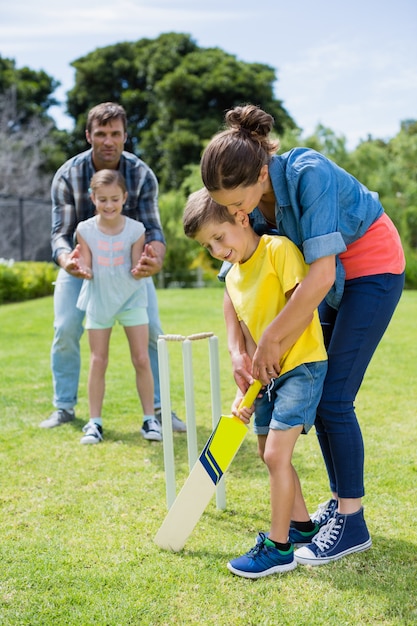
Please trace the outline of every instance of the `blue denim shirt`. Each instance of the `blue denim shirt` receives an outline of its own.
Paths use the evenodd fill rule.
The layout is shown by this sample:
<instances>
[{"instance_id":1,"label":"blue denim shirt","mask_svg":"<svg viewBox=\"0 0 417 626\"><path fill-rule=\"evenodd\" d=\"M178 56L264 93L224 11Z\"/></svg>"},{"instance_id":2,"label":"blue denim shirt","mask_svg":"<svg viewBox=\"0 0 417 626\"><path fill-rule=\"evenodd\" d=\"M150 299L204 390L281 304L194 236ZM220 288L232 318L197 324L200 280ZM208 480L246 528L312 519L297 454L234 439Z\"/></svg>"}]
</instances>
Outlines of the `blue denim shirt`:
<instances>
[{"instance_id":1,"label":"blue denim shirt","mask_svg":"<svg viewBox=\"0 0 417 626\"><path fill-rule=\"evenodd\" d=\"M287 236L300 248L308 265L327 255L336 255L336 281L326 297L327 302L334 308L338 308L344 290L345 272L337 255L347 250L346 246L363 236L372 223L384 213L377 193L370 191L354 177L318 152L307 148L295 148L281 155L273 156L269 165L269 173L276 200L275 214L278 234ZM260 231L267 223L257 207L251 214L251 220L255 230Z\"/></svg>"}]
</instances>

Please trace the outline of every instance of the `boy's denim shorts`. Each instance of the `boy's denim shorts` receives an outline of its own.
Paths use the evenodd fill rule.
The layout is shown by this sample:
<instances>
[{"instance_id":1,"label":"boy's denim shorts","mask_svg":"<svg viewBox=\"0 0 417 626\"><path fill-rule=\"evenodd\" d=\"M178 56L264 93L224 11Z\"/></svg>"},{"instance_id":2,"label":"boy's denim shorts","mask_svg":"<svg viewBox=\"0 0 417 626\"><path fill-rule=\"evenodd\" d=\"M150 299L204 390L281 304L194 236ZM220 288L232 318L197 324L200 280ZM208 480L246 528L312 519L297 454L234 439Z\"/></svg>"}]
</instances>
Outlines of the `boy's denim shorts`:
<instances>
[{"instance_id":1,"label":"boy's denim shorts","mask_svg":"<svg viewBox=\"0 0 417 626\"><path fill-rule=\"evenodd\" d=\"M127 309L122 311L115 315L106 322L104 323L100 323L94 320L87 315L85 327L88 330L101 330L111 328L115 325L116 321L124 327L134 326L148 324L148 316L146 307L136 307L138 308Z\"/></svg>"},{"instance_id":2,"label":"boy's denim shorts","mask_svg":"<svg viewBox=\"0 0 417 626\"><path fill-rule=\"evenodd\" d=\"M303 364L273 380L269 386L262 389L262 397L255 400L254 434L259 435L267 435L270 429L277 430L285 430L298 426L303 426L303 433L306 434L314 424L317 407L321 398L323 385L327 370L327 361L322 361Z\"/></svg>"}]
</instances>

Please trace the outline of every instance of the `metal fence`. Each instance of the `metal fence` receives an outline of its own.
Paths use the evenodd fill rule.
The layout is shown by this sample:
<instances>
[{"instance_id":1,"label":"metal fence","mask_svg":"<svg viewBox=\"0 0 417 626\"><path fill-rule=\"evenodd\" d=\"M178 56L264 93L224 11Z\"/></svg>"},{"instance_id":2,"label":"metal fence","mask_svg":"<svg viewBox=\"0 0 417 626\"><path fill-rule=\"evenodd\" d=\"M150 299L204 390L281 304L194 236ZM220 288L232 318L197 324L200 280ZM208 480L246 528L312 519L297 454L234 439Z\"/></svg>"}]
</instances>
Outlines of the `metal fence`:
<instances>
[{"instance_id":1,"label":"metal fence","mask_svg":"<svg viewBox=\"0 0 417 626\"><path fill-rule=\"evenodd\" d=\"M12 259L16 261L51 261L51 247L50 243L51 223L51 201L42 199L26 198L0 194L0 259ZM164 269L156 276L156 284L158 288L186 287L205 287L201 268L190 270L178 271L174 273Z\"/></svg>"},{"instance_id":2,"label":"metal fence","mask_svg":"<svg viewBox=\"0 0 417 626\"><path fill-rule=\"evenodd\" d=\"M51 261L50 233L51 229L51 202L48 200L32 198L24 198L0 194L0 258L11 259L18 261L28 260L35 261Z\"/></svg>"}]
</instances>

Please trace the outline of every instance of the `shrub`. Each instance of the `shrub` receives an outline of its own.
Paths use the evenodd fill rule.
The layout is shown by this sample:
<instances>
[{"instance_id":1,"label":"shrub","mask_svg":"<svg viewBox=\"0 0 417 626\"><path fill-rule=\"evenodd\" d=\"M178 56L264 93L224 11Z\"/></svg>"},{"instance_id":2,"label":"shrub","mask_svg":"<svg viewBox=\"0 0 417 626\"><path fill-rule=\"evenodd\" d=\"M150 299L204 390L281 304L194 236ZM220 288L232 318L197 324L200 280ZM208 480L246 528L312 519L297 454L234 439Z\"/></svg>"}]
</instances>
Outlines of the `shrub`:
<instances>
[{"instance_id":1,"label":"shrub","mask_svg":"<svg viewBox=\"0 0 417 626\"><path fill-rule=\"evenodd\" d=\"M412 251L409 247L405 246L406 261L405 282L405 289L417 289L417 252L414 248Z\"/></svg>"},{"instance_id":2,"label":"shrub","mask_svg":"<svg viewBox=\"0 0 417 626\"><path fill-rule=\"evenodd\" d=\"M51 295L53 291L58 269L54 264L45 262L15 262L11 260L0 259L0 304L22 301Z\"/></svg>"}]
</instances>

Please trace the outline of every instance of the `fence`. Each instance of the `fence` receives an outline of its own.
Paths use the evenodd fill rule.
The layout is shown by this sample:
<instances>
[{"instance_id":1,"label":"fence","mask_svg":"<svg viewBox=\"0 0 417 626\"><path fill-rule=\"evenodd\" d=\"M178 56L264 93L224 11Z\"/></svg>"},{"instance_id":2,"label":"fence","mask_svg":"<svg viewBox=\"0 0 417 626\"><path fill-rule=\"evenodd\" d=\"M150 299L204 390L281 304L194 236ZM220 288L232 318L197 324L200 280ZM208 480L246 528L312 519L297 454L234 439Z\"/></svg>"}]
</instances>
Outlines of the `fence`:
<instances>
[{"instance_id":1,"label":"fence","mask_svg":"<svg viewBox=\"0 0 417 626\"><path fill-rule=\"evenodd\" d=\"M50 243L51 225L51 201L43 199L32 199L0 194L0 258L18 261L51 261L51 247ZM201 268L171 272L165 268L155 277L157 288L190 287L205 287Z\"/></svg>"},{"instance_id":2,"label":"fence","mask_svg":"<svg viewBox=\"0 0 417 626\"><path fill-rule=\"evenodd\" d=\"M51 202L48 200L32 198L22 198L8 195L0 194L0 258L11 259L18 261L28 260L37 261L51 261L50 233L51 229Z\"/></svg>"}]
</instances>

